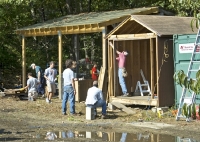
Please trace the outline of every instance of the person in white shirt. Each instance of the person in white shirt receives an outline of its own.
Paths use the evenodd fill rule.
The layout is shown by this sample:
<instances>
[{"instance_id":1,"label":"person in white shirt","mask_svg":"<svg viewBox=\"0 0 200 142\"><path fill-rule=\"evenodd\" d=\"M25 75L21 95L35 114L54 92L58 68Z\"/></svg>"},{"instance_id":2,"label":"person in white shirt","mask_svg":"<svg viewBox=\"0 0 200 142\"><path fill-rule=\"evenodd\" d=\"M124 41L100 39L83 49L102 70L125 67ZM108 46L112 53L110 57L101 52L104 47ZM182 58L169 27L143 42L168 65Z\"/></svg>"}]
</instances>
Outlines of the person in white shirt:
<instances>
[{"instance_id":1,"label":"person in white shirt","mask_svg":"<svg viewBox=\"0 0 200 142\"><path fill-rule=\"evenodd\" d=\"M98 81L94 81L93 83L93 87L89 88L87 94L86 100L85 103L87 107L91 107L95 108L95 114L96 112L96 108L98 107L102 107L102 118L105 119L106 117L106 103L103 99L103 95L102 91L98 88Z\"/></svg>"},{"instance_id":2,"label":"person in white shirt","mask_svg":"<svg viewBox=\"0 0 200 142\"><path fill-rule=\"evenodd\" d=\"M76 93L74 79L74 72L72 71L73 65L73 61L71 59L67 59L65 65L66 63L66 68L63 72L64 86L64 92L62 102L62 114L65 115L66 115L67 107L66 109L66 104L69 99L70 107L70 114L72 115L76 115L75 110L75 95Z\"/></svg>"}]
</instances>

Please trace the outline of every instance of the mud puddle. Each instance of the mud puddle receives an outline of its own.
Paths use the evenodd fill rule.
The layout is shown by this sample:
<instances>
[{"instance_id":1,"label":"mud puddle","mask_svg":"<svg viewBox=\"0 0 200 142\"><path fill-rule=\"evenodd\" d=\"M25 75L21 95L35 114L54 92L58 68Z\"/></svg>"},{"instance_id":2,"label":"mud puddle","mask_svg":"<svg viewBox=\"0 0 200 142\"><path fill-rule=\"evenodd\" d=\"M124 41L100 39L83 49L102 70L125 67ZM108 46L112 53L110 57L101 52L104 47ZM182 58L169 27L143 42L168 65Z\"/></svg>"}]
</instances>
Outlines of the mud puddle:
<instances>
[{"instance_id":1,"label":"mud puddle","mask_svg":"<svg viewBox=\"0 0 200 142\"><path fill-rule=\"evenodd\" d=\"M108 132L104 132L98 131L94 132L86 131L77 131L65 130L67 131L52 132L54 131L48 132L44 131L23 133L20 132L16 133L8 132L4 131L0 131L0 141L12 141L14 140L19 141L17 140L24 141L28 140L39 141L81 141L102 141L127 142L200 142L196 140L189 138L174 137L174 136L160 134L146 133L135 133L137 134L132 133L128 133Z\"/></svg>"}]
</instances>

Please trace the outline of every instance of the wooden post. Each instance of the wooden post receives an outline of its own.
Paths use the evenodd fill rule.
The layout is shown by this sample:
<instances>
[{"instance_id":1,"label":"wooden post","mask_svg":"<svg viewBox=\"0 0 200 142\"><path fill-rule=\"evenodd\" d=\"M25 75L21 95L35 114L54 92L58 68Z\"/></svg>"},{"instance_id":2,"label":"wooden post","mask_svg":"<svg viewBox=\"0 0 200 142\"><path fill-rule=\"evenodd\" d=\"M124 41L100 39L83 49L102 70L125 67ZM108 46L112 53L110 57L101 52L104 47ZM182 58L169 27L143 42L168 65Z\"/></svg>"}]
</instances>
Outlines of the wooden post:
<instances>
[{"instance_id":1,"label":"wooden post","mask_svg":"<svg viewBox=\"0 0 200 142\"><path fill-rule=\"evenodd\" d=\"M107 67L107 55L106 57L107 53L106 47L107 47L105 36L106 36L107 28L108 27L104 27L104 29L102 31L102 59L103 57L102 65L105 70Z\"/></svg>"},{"instance_id":2,"label":"wooden post","mask_svg":"<svg viewBox=\"0 0 200 142\"><path fill-rule=\"evenodd\" d=\"M115 49L114 47L113 54L113 62L114 76L114 96L116 97L117 94L118 96L118 91L117 88L118 90L117 78L118 68L116 68L116 47ZM115 40L113 40L113 46L115 47Z\"/></svg>"},{"instance_id":3,"label":"wooden post","mask_svg":"<svg viewBox=\"0 0 200 142\"><path fill-rule=\"evenodd\" d=\"M150 41L150 62L151 76L151 90L152 94L151 98L153 99L154 95L154 51L153 47L154 49L153 44L153 38L151 38Z\"/></svg>"},{"instance_id":4,"label":"wooden post","mask_svg":"<svg viewBox=\"0 0 200 142\"><path fill-rule=\"evenodd\" d=\"M22 37L22 83L24 88L26 85L26 51L25 38L23 34Z\"/></svg>"},{"instance_id":5,"label":"wooden post","mask_svg":"<svg viewBox=\"0 0 200 142\"><path fill-rule=\"evenodd\" d=\"M75 51L76 61L78 63L79 59L79 42L78 41L79 37L76 33L76 35L74 35L74 47ZM78 75L79 73L79 64L78 64L77 64L76 71L76 75ZM76 76L76 77L77 77L78 76Z\"/></svg>"},{"instance_id":6,"label":"wooden post","mask_svg":"<svg viewBox=\"0 0 200 142\"><path fill-rule=\"evenodd\" d=\"M158 46L158 35L156 38L156 84L157 86L156 87L157 91L156 89L157 93L157 106L159 106L159 101L160 103L159 98L159 66L160 68L159 63L159 59Z\"/></svg>"},{"instance_id":7,"label":"wooden post","mask_svg":"<svg viewBox=\"0 0 200 142\"><path fill-rule=\"evenodd\" d=\"M58 51L59 55L58 59L59 63L59 72L58 83L59 81L58 85L59 95L59 99L62 99L63 88L62 73L62 35L61 31L58 31Z\"/></svg>"}]
</instances>

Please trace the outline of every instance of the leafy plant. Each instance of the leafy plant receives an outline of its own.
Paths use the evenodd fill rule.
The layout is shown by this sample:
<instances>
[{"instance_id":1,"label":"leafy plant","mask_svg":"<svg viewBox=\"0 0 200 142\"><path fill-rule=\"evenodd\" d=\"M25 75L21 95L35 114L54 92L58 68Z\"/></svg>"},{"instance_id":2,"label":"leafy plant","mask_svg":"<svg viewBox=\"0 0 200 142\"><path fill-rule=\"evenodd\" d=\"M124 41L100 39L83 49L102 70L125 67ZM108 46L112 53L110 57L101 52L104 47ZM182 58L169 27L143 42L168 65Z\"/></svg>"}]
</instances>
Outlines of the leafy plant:
<instances>
[{"instance_id":1,"label":"leafy plant","mask_svg":"<svg viewBox=\"0 0 200 142\"><path fill-rule=\"evenodd\" d=\"M188 78L186 74L185 74L183 70L180 70L176 72L175 73L173 77L176 83L180 85L180 86L185 88L191 92L192 92L193 90L196 95L200 94L200 69L196 74L196 79Z\"/></svg>"}]
</instances>

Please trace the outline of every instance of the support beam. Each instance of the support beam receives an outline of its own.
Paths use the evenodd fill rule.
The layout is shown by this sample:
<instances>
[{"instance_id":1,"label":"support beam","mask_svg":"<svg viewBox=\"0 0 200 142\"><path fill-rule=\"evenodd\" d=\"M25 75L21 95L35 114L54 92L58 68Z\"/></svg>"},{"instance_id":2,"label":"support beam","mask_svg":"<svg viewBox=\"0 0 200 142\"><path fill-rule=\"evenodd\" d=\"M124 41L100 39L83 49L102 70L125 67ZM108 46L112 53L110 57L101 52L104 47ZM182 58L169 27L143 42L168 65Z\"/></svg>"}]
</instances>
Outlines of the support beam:
<instances>
[{"instance_id":1,"label":"support beam","mask_svg":"<svg viewBox=\"0 0 200 142\"><path fill-rule=\"evenodd\" d=\"M77 33L75 36L74 34L74 47L75 51L76 61L78 63L79 59L79 37ZM79 64L78 64L77 64L76 71L76 75L80 74L79 73ZM74 77L77 78L77 76Z\"/></svg>"},{"instance_id":2,"label":"support beam","mask_svg":"<svg viewBox=\"0 0 200 142\"><path fill-rule=\"evenodd\" d=\"M152 96L151 96L153 100L154 94L154 65L155 67L154 62L154 49L153 44L154 46L153 41L153 40L151 37L150 42L150 62L151 76L151 90Z\"/></svg>"},{"instance_id":3,"label":"support beam","mask_svg":"<svg viewBox=\"0 0 200 142\"><path fill-rule=\"evenodd\" d=\"M59 75L58 80L59 84L58 85L59 95L59 99L62 99L63 89L61 88L63 88L62 73L62 67L63 69L62 64L62 35L61 31L58 31L58 50L59 58L58 56L59 66Z\"/></svg>"},{"instance_id":4,"label":"support beam","mask_svg":"<svg viewBox=\"0 0 200 142\"><path fill-rule=\"evenodd\" d=\"M142 39L140 40L145 39L156 38L156 35L153 33L147 33L143 34L127 34L115 35L111 35L109 39L109 40L113 40L117 41L124 40L122 41L127 40L138 40Z\"/></svg>"},{"instance_id":5,"label":"support beam","mask_svg":"<svg viewBox=\"0 0 200 142\"><path fill-rule=\"evenodd\" d=\"M155 87L157 90L156 89L157 95L158 98L157 99L158 103L157 101L157 105L158 107L160 102L159 99L160 101L159 96L159 67L160 69L159 62L159 58L158 54L159 56L158 51L158 37L156 37L156 56L155 54L156 58L156 85Z\"/></svg>"},{"instance_id":6,"label":"support beam","mask_svg":"<svg viewBox=\"0 0 200 142\"><path fill-rule=\"evenodd\" d=\"M105 37L107 32L107 27L104 27L103 31L102 29L102 57L103 59L102 64L105 69L107 68L107 55L106 57L107 53L107 46Z\"/></svg>"},{"instance_id":7,"label":"support beam","mask_svg":"<svg viewBox=\"0 0 200 142\"><path fill-rule=\"evenodd\" d=\"M116 68L116 48L113 48L113 66L114 72L113 71L114 75L114 96L116 97L119 93L118 94L118 89L117 78L118 68ZM113 47L115 46L115 42L113 39Z\"/></svg>"},{"instance_id":8,"label":"support beam","mask_svg":"<svg viewBox=\"0 0 200 142\"><path fill-rule=\"evenodd\" d=\"M22 83L24 88L26 85L26 51L25 38L26 37L22 36Z\"/></svg>"}]
</instances>

